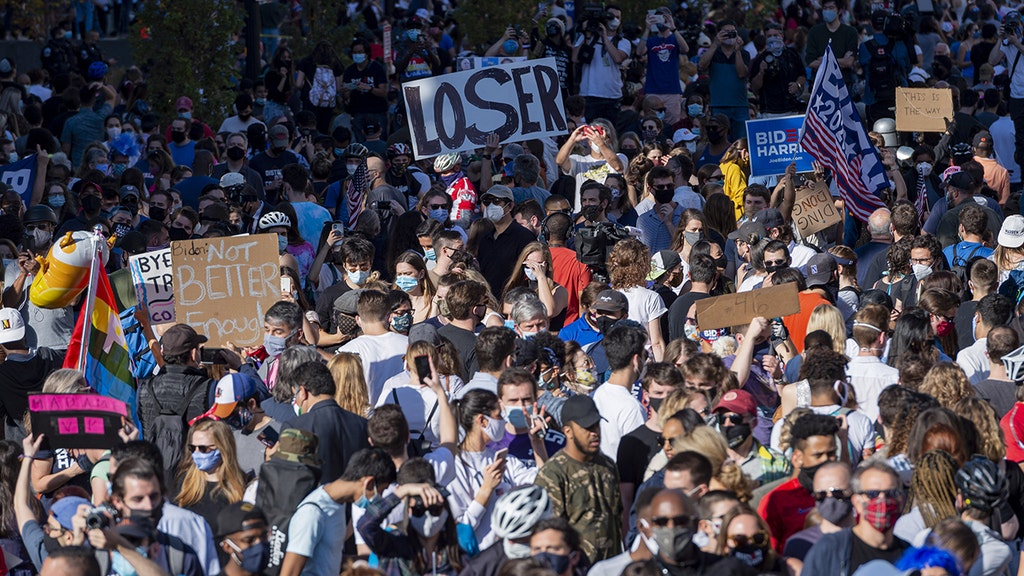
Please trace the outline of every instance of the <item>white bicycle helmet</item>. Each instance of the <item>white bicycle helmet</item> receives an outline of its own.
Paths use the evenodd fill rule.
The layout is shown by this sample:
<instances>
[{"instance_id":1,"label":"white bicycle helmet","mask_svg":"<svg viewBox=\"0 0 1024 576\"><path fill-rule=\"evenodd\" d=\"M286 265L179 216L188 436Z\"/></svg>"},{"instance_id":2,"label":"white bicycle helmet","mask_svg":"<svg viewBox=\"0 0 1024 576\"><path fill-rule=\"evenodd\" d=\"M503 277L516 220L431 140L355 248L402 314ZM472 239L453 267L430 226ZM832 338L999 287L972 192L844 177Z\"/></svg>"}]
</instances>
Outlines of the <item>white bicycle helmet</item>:
<instances>
[{"instance_id":1,"label":"white bicycle helmet","mask_svg":"<svg viewBox=\"0 0 1024 576\"><path fill-rule=\"evenodd\" d=\"M289 217L282 212L274 211L266 214L261 217L258 222L258 230L263 231L276 227L291 227L291 222Z\"/></svg>"},{"instance_id":2,"label":"white bicycle helmet","mask_svg":"<svg viewBox=\"0 0 1024 576\"><path fill-rule=\"evenodd\" d=\"M504 539L517 539L526 537L530 535L534 526L542 519L552 514L550 500L544 488L536 485L525 485L516 488L501 496L496 502L491 518L492 527L496 535Z\"/></svg>"},{"instance_id":3,"label":"white bicycle helmet","mask_svg":"<svg viewBox=\"0 0 1024 576\"><path fill-rule=\"evenodd\" d=\"M227 172L220 179L219 184L223 189L239 187L240 188L246 184L245 176L240 173Z\"/></svg>"},{"instance_id":4,"label":"white bicycle helmet","mask_svg":"<svg viewBox=\"0 0 1024 576\"><path fill-rule=\"evenodd\" d=\"M443 173L452 171L457 166L461 165L462 161L461 155L458 153L448 153L437 156L434 161L434 170L438 173Z\"/></svg>"}]
</instances>

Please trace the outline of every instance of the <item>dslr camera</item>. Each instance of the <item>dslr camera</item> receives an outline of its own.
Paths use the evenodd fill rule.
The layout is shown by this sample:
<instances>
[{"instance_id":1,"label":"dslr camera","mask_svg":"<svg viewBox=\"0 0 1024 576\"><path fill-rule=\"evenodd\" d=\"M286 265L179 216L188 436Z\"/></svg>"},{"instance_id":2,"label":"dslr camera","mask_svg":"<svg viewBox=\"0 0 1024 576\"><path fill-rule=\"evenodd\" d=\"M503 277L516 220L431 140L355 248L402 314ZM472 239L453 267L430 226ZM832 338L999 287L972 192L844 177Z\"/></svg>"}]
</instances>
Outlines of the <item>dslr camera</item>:
<instances>
[{"instance_id":1,"label":"dslr camera","mask_svg":"<svg viewBox=\"0 0 1024 576\"><path fill-rule=\"evenodd\" d=\"M102 505L96 507L89 511L85 519L85 524L88 529L105 529L110 527L114 519L118 518L118 513L116 509L106 505Z\"/></svg>"}]
</instances>

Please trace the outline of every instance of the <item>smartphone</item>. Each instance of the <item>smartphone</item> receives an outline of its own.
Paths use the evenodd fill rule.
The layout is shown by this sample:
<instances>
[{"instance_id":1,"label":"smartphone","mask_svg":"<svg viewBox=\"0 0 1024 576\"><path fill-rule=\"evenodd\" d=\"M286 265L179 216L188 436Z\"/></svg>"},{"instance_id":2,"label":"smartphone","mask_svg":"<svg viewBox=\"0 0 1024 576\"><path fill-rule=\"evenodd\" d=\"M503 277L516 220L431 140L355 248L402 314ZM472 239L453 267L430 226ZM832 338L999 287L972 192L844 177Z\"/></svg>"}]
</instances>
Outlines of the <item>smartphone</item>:
<instances>
[{"instance_id":1,"label":"smartphone","mask_svg":"<svg viewBox=\"0 0 1024 576\"><path fill-rule=\"evenodd\" d=\"M217 363L217 355L221 350L221 348L203 347L201 357L201 364L213 364Z\"/></svg>"},{"instance_id":2,"label":"smartphone","mask_svg":"<svg viewBox=\"0 0 1024 576\"><path fill-rule=\"evenodd\" d=\"M282 294L290 294L292 291L292 279L287 276L283 276L280 280Z\"/></svg>"},{"instance_id":3,"label":"smartphone","mask_svg":"<svg viewBox=\"0 0 1024 576\"><path fill-rule=\"evenodd\" d=\"M335 222L331 224L332 229L336 234L340 235L344 235L344 225L340 222Z\"/></svg>"},{"instance_id":4,"label":"smartphone","mask_svg":"<svg viewBox=\"0 0 1024 576\"><path fill-rule=\"evenodd\" d=\"M279 437L279 432L270 426L266 426L257 436L257 440L261 442L269 448L278 443Z\"/></svg>"},{"instance_id":5,"label":"smartphone","mask_svg":"<svg viewBox=\"0 0 1024 576\"><path fill-rule=\"evenodd\" d=\"M506 461L508 453L508 448L504 448L499 450L495 454L495 462L502 461Z\"/></svg>"},{"instance_id":6,"label":"smartphone","mask_svg":"<svg viewBox=\"0 0 1024 576\"><path fill-rule=\"evenodd\" d=\"M429 359L428 355L422 355L414 357L414 364L416 372L419 376L419 380L421 384L424 382L424 378L431 374Z\"/></svg>"},{"instance_id":7,"label":"smartphone","mask_svg":"<svg viewBox=\"0 0 1024 576\"><path fill-rule=\"evenodd\" d=\"M514 427L518 429L526 429L531 427L532 423L532 406L526 406L521 410L510 410L508 414L508 421Z\"/></svg>"}]
</instances>

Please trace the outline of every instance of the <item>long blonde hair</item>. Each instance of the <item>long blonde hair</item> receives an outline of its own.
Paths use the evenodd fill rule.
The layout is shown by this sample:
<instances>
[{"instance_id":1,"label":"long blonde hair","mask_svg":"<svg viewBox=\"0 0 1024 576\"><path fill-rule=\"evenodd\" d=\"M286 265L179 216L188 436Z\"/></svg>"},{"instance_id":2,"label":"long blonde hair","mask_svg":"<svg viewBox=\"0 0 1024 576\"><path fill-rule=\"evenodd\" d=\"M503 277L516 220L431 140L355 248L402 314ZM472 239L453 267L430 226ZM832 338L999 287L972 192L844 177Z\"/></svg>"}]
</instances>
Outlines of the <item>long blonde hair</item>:
<instances>
[{"instance_id":1,"label":"long blonde hair","mask_svg":"<svg viewBox=\"0 0 1024 576\"><path fill-rule=\"evenodd\" d=\"M336 384L335 401L344 409L360 416L367 417L370 409L368 390L361 360L358 354L343 352L339 352L326 364Z\"/></svg>"},{"instance_id":2,"label":"long blonde hair","mask_svg":"<svg viewBox=\"0 0 1024 576\"><path fill-rule=\"evenodd\" d=\"M180 491L177 498L177 505L186 508L201 501L206 492L207 486L206 473L197 468L187 448L192 443L195 432L208 432L213 436L214 443L221 454L221 463L215 472L219 481L213 490L224 495L230 504L242 501L246 485L245 476L238 463L236 445L230 428L225 422L208 419L203 419L194 424L189 431L185 453L179 466L179 475L183 476Z\"/></svg>"},{"instance_id":3,"label":"long blonde hair","mask_svg":"<svg viewBox=\"0 0 1024 576\"><path fill-rule=\"evenodd\" d=\"M675 455L685 451L692 451L703 455L709 460L712 466L713 478L726 489L735 492L740 502L749 502L753 495L754 483L747 477L738 464L728 458L728 447L723 435L708 426L698 426L688 435L681 436L673 439L672 444Z\"/></svg>"},{"instance_id":4,"label":"long blonde hair","mask_svg":"<svg viewBox=\"0 0 1024 576\"><path fill-rule=\"evenodd\" d=\"M832 339L832 347L835 352L845 355L846 334L845 323L841 312L834 306L830 304L820 304L813 309L808 321L806 329L806 334L818 330L822 330L828 333Z\"/></svg>"},{"instance_id":5,"label":"long blonde hair","mask_svg":"<svg viewBox=\"0 0 1024 576\"><path fill-rule=\"evenodd\" d=\"M525 259L535 252L539 251L542 253L546 267L545 276L550 289L554 291L556 285L553 279L553 267L552 256L549 248L544 244L540 242L531 242L524 247L520 253L513 268L512 274L502 291L504 295L512 288L520 286L529 286L529 281L525 274L524 267Z\"/></svg>"}]
</instances>

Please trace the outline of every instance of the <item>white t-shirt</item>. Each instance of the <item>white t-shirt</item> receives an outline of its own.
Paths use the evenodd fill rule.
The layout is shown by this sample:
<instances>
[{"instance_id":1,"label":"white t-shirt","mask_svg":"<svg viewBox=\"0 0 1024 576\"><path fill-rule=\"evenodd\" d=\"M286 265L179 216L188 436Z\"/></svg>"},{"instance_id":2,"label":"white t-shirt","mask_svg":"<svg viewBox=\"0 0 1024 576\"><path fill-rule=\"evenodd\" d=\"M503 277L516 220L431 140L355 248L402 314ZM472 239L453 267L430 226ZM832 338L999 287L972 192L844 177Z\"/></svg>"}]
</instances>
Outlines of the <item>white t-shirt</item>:
<instances>
[{"instance_id":1,"label":"white t-shirt","mask_svg":"<svg viewBox=\"0 0 1024 576\"><path fill-rule=\"evenodd\" d=\"M876 435L873 422L861 412L856 410L848 413L846 417L852 464L856 466L862 459L863 449L867 447L874 447ZM773 425L770 442L770 446L777 451L782 452L779 446L782 425L785 420L781 418ZM840 414L840 406L835 405L815 406L810 407L814 413L835 416Z\"/></svg>"},{"instance_id":2,"label":"white t-shirt","mask_svg":"<svg viewBox=\"0 0 1024 576\"><path fill-rule=\"evenodd\" d=\"M569 156L570 170L566 174L575 178L576 182L574 206L581 206L580 189L587 180L593 180L599 183L603 184L608 175L618 173L603 159L598 159L589 154L585 156L573 154ZM622 153L617 155L623 167L628 167L628 160Z\"/></svg>"},{"instance_id":3,"label":"white t-shirt","mask_svg":"<svg viewBox=\"0 0 1024 576\"><path fill-rule=\"evenodd\" d=\"M321 486L304 498L297 508L289 524L287 552L297 554L308 558L301 572L301 576L316 576L339 573L341 567L346 530L346 521L345 506L334 501Z\"/></svg>"},{"instance_id":4,"label":"white t-shirt","mask_svg":"<svg viewBox=\"0 0 1024 576\"><path fill-rule=\"evenodd\" d=\"M1024 98L1024 62L1016 62L1016 66L1014 70L1015 61L1019 53L1018 49L1011 44L1007 45L998 44L998 47L1003 53L1005 57L1005 65L1008 74L1012 72L1012 76L1010 79L1010 97L1016 99ZM1023 56L1020 60L1024 60Z\"/></svg>"},{"instance_id":5,"label":"white t-shirt","mask_svg":"<svg viewBox=\"0 0 1024 576\"><path fill-rule=\"evenodd\" d=\"M264 123L252 115L248 121L242 121L237 115L226 118L223 122L217 132L219 133L224 132L234 133L239 132L246 132L249 126L256 124L264 125L262 124Z\"/></svg>"},{"instance_id":6,"label":"white t-shirt","mask_svg":"<svg viewBox=\"0 0 1024 576\"><path fill-rule=\"evenodd\" d=\"M624 387L606 382L597 388L592 396L601 416L601 452L613 461L617 459L617 452L621 437L641 426L646 420L646 415L643 408L629 390Z\"/></svg>"},{"instance_id":7,"label":"white t-shirt","mask_svg":"<svg viewBox=\"0 0 1024 576\"><path fill-rule=\"evenodd\" d=\"M491 516L496 500L502 495L517 486L534 483L538 469L529 467L517 458L508 455L505 472L501 481L485 507L473 500L482 485L484 469L494 461L494 451L488 449L483 452L474 452L462 451L455 459L454 478L447 486L451 495L449 503L456 522L466 523L473 527L480 549L485 549L498 540L491 527Z\"/></svg>"},{"instance_id":8,"label":"white t-shirt","mask_svg":"<svg viewBox=\"0 0 1024 576\"><path fill-rule=\"evenodd\" d=\"M970 346L961 350L956 357L956 362L963 370L972 385L976 385L981 382L987 379L990 373L991 365L987 353L987 338L980 338Z\"/></svg>"},{"instance_id":9,"label":"white t-shirt","mask_svg":"<svg viewBox=\"0 0 1024 576\"><path fill-rule=\"evenodd\" d=\"M855 356L850 359L846 372L855 391L858 404L858 410L863 413L873 422L879 418L878 398L881 392L886 388L899 382L899 370L882 363L876 356Z\"/></svg>"},{"instance_id":10,"label":"white t-shirt","mask_svg":"<svg viewBox=\"0 0 1024 576\"><path fill-rule=\"evenodd\" d=\"M580 96L612 99L620 99L622 95L622 77L619 71L619 64L616 64L606 50L603 42L599 40L594 43L594 55L590 63L582 66L581 80L579 92ZM614 44L619 50L629 55L631 51L631 45L628 39L621 38ZM578 45L582 44L584 36L580 35L576 43Z\"/></svg>"},{"instance_id":11,"label":"white t-shirt","mask_svg":"<svg viewBox=\"0 0 1024 576\"><path fill-rule=\"evenodd\" d=\"M411 383L411 374L406 370L386 380L375 407L381 406L385 404L398 404L406 418L410 431L410 438L415 441L418 437L421 431L434 448L440 444L439 429L440 418L436 394L428 386ZM460 378L452 375L449 389L452 394L462 388L463 384Z\"/></svg>"},{"instance_id":12,"label":"white t-shirt","mask_svg":"<svg viewBox=\"0 0 1024 576\"><path fill-rule=\"evenodd\" d=\"M655 292L644 287L635 286L628 288L618 290L627 297L626 298L629 304L628 314L627 318L635 321L639 323L646 329L650 322L659 318L668 311L661 297Z\"/></svg>"},{"instance_id":13,"label":"white t-shirt","mask_svg":"<svg viewBox=\"0 0 1024 576\"><path fill-rule=\"evenodd\" d=\"M362 363L368 389L370 404L375 406L386 381L393 376L403 371L404 367L403 357L408 347L408 337L391 331L384 334L374 336L366 335L360 336L341 347L338 351L358 354Z\"/></svg>"}]
</instances>

